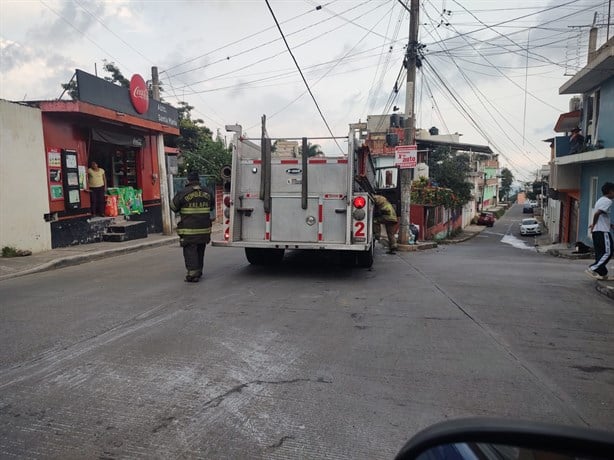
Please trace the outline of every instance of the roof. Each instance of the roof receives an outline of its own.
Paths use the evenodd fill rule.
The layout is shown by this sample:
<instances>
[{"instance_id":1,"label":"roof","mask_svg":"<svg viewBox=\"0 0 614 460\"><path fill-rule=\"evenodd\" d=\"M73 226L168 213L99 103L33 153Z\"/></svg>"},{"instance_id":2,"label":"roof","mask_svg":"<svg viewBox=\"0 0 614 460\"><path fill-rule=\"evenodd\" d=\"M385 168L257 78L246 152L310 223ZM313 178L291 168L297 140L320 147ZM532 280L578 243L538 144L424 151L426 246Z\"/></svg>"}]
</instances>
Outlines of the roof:
<instances>
[{"instance_id":1,"label":"roof","mask_svg":"<svg viewBox=\"0 0 614 460\"><path fill-rule=\"evenodd\" d=\"M139 127L162 133L174 135L179 135L179 128L161 123L134 116L96 105L81 101L53 100L55 101L28 101L27 105L37 107L44 113L54 113L77 114L82 116L100 118L124 125L130 125Z\"/></svg>"},{"instance_id":2,"label":"roof","mask_svg":"<svg viewBox=\"0 0 614 460\"><path fill-rule=\"evenodd\" d=\"M610 39L606 44L602 46L593 60L585 67L559 88L559 94L580 94L588 92L600 85L605 81L614 77L614 39Z\"/></svg>"},{"instance_id":3,"label":"roof","mask_svg":"<svg viewBox=\"0 0 614 460\"><path fill-rule=\"evenodd\" d=\"M427 147L428 148L449 147L449 148L460 151L465 151L481 153L494 154L491 148L488 146L474 144L440 141L430 140L416 139L416 144L421 148Z\"/></svg>"},{"instance_id":4,"label":"roof","mask_svg":"<svg viewBox=\"0 0 614 460\"><path fill-rule=\"evenodd\" d=\"M570 112L564 113L560 115L554 128L554 132L570 132L573 128L577 128L579 125L581 117L581 110L576 110Z\"/></svg>"}]
</instances>

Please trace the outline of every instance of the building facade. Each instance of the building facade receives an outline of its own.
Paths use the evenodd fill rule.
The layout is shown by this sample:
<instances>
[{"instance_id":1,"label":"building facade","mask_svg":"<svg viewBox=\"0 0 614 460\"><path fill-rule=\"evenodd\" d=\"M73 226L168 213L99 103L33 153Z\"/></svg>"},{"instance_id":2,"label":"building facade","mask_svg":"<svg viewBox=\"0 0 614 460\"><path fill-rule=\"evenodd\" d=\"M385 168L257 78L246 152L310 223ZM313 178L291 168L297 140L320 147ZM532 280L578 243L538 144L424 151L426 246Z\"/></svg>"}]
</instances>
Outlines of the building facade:
<instances>
[{"instance_id":1,"label":"building facade","mask_svg":"<svg viewBox=\"0 0 614 460\"><path fill-rule=\"evenodd\" d=\"M163 135L175 136L179 134L177 110L172 106L152 99L142 77L133 75L130 88L125 88L78 70L76 74L78 93L74 100L38 101L16 104L3 102L3 113L25 113L24 105L28 105L29 120L28 131L39 134L43 144L28 152L27 156L37 159L28 166L45 179L36 182L44 186L42 191L37 189L35 201L46 201L44 212L36 211L32 217L39 226L47 226L50 236L49 247L54 248L100 241L107 219L91 215L87 168L95 161L105 172L107 186L116 190L127 188L134 190L143 207L134 214L129 209L126 213L131 220L145 222L148 232L162 232L162 210L161 181L166 181L165 168L160 167L159 158L164 158ZM3 138L23 137L24 126L3 124ZM3 156L9 156L12 169L8 174L17 174L20 163L16 157L22 149L10 150L3 147ZM18 220L20 211L14 202L11 207L3 209L3 220Z\"/></svg>"},{"instance_id":2,"label":"building facade","mask_svg":"<svg viewBox=\"0 0 614 460\"><path fill-rule=\"evenodd\" d=\"M555 131L563 134L552 139L553 158L551 162L550 181L550 198L558 203L560 215L558 232L559 242L572 244L579 241L592 245L589 227L592 219L594 202L601 196L601 186L606 182L614 182L614 38L607 41L599 49L595 49L597 29L592 29L590 33L588 60L587 65L563 85L559 90L559 94L580 95L573 97L569 112L561 115L555 126ZM575 128L580 128L584 137L584 141L579 148L570 144L571 132Z\"/></svg>"}]
</instances>

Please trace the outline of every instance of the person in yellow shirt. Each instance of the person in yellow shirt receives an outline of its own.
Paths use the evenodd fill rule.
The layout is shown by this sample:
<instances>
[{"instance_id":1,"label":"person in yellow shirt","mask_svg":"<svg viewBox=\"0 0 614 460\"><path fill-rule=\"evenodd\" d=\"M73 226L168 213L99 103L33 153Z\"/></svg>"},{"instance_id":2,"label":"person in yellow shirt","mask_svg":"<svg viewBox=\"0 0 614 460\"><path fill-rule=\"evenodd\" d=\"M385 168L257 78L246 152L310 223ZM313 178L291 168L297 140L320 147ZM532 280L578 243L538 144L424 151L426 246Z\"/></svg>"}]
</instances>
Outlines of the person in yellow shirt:
<instances>
[{"instance_id":1,"label":"person in yellow shirt","mask_svg":"<svg viewBox=\"0 0 614 460\"><path fill-rule=\"evenodd\" d=\"M96 216L96 215L104 217L105 213L105 193L107 188L106 177L104 169L100 168L96 162L92 160L91 166L88 170L88 180L90 192L91 210L92 215Z\"/></svg>"}]
</instances>

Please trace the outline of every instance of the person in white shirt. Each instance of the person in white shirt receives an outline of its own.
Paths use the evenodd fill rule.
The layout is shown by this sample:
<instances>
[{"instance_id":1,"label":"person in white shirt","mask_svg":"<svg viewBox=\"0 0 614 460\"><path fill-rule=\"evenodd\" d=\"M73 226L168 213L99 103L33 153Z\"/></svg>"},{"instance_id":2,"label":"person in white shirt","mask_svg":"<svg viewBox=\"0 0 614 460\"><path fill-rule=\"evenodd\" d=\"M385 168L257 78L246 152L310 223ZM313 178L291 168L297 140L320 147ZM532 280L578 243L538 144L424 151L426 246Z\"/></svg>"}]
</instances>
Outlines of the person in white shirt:
<instances>
[{"instance_id":1,"label":"person in white shirt","mask_svg":"<svg viewBox=\"0 0 614 460\"><path fill-rule=\"evenodd\" d=\"M614 227L611 223L610 214L609 214L614 196L614 183L606 182L602 187L603 196L596 201L592 224L588 227L592 232L592 236L595 252L595 263L589 266L586 272L591 277L602 280L608 279L608 271L606 266L612 255L613 245L614 247L611 231Z\"/></svg>"}]
</instances>

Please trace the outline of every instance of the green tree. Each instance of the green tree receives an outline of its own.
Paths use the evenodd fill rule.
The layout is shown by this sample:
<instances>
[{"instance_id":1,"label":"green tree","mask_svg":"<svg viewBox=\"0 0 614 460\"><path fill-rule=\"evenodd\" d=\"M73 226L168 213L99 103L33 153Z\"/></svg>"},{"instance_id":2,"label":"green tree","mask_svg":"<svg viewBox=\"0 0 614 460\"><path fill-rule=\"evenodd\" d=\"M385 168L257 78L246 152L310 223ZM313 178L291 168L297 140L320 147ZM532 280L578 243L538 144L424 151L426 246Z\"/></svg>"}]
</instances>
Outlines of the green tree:
<instances>
[{"instance_id":1,"label":"green tree","mask_svg":"<svg viewBox=\"0 0 614 460\"><path fill-rule=\"evenodd\" d=\"M123 87L130 88L130 81L126 78L115 64L114 62L110 62L105 59L103 61L103 70L110 74L110 76L105 76L104 79L105 80Z\"/></svg>"},{"instance_id":2,"label":"green tree","mask_svg":"<svg viewBox=\"0 0 614 460\"><path fill-rule=\"evenodd\" d=\"M471 183L467 182L467 174L471 171L469 157L463 154L460 154L447 148L441 147L430 153L428 161L429 170L429 174L433 181L435 181L439 187L443 187L451 189L462 205L466 203L471 199L471 191L472 187Z\"/></svg>"},{"instance_id":3,"label":"green tree","mask_svg":"<svg viewBox=\"0 0 614 460\"><path fill-rule=\"evenodd\" d=\"M67 83L60 84L64 91L63 94L66 93L70 96L72 100L77 100L78 98L78 89L77 82L75 76L74 74L72 79Z\"/></svg>"},{"instance_id":4,"label":"green tree","mask_svg":"<svg viewBox=\"0 0 614 460\"><path fill-rule=\"evenodd\" d=\"M231 160L231 156L230 149L225 147L223 142L219 139L213 139L211 130L204 125L202 119L192 119L191 112L195 108L182 100L178 105L180 134L177 140L177 147L181 150L182 163L180 166L180 173L185 175L189 171L197 171L201 174L213 176L215 177L216 182L221 182L220 171L224 165L230 164Z\"/></svg>"},{"instance_id":5,"label":"green tree","mask_svg":"<svg viewBox=\"0 0 614 460\"><path fill-rule=\"evenodd\" d=\"M509 169L504 167L501 171L501 179L500 194L500 198L508 200L509 199L509 195L513 181L514 181L514 177L512 173Z\"/></svg>"},{"instance_id":6,"label":"green tree","mask_svg":"<svg viewBox=\"0 0 614 460\"><path fill-rule=\"evenodd\" d=\"M324 154L323 153L321 149L321 146L317 144L313 144L309 142L308 141L307 148L307 156L310 157L314 157L320 154ZM302 146L300 148L302 151Z\"/></svg>"}]
</instances>

